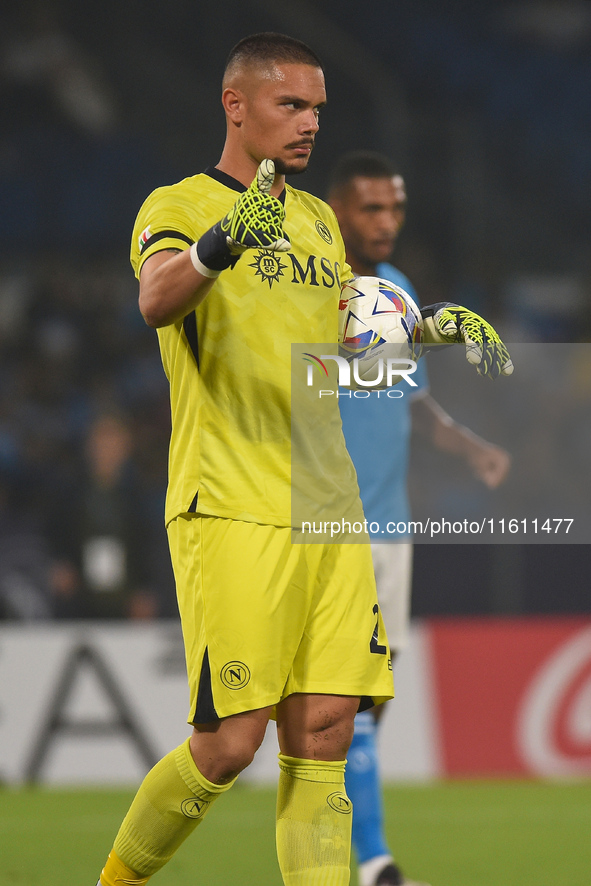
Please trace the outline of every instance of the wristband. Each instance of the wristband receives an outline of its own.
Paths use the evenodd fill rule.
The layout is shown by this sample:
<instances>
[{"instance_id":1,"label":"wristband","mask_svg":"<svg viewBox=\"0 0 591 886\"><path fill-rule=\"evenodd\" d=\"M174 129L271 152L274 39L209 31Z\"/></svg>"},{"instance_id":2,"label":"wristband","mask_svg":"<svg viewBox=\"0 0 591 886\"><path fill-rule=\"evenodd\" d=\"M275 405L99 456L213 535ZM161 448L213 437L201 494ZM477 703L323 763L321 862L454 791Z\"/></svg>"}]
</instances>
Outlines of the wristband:
<instances>
[{"instance_id":1,"label":"wristband","mask_svg":"<svg viewBox=\"0 0 591 886\"><path fill-rule=\"evenodd\" d=\"M432 317L440 310L446 308L455 308L460 306L455 303L447 302L438 302L420 309L421 316L425 319Z\"/></svg>"},{"instance_id":2,"label":"wristband","mask_svg":"<svg viewBox=\"0 0 591 886\"><path fill-rule=\"evenodd\" d=\"M229 245L227 236L222 229L221 221L215 224L200 237L195 246L193 263L196 270L208 277L217 277L220 272L230 267L233 268L238 260L242 251L235 252ZM206 269L205 273L202 268Z\"/></svg>"},{"instance_id":3,"label":"wristband","mask_svg":"<svg viewBox=\"0 0 591 886\"><path fill-rule=\"evenodd\" d=\"M193 266L198 273L207 278L214 279L218 277L222 270L213 270L205 266L199 259L197 248L197 242L194 242L189 250L190 258Z\"/></svg>"}]
</instances>

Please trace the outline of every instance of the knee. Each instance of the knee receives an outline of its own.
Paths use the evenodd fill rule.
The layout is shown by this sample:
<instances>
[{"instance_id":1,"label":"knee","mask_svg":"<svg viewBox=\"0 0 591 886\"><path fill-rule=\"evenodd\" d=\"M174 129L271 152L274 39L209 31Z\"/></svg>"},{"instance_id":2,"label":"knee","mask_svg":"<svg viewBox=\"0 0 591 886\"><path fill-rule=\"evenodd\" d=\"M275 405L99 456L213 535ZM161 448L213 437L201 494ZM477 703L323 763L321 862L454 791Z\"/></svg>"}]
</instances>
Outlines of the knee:
<instances>
[{"instance_id":1,"label":"knee","mask_svg":"<svg viewBox=\"0 0 591 886\"><path fill-rule=\"evenodd\" d=\"M240 728L243 724L228 722L234 718L229 718L220 729L212 732L194 729L190 742L191 753L198 768L207 779L213 783L222 784L230 782L252 763L254 757L264 738L266 724L254 725L250 724L245 728Z\"/></svg>"},{"instance_id":2,"label":"knee","mask_svg":"<svg viewBox=\"0 0 591 886\"><path fill-rule=\"evenodd\" d=\"M219 756L217 765L227 780L234 778L251 764L262 740L259 741L251 736L239 738L234 737L221 743L219 750Z\"/></svg>"}]
</instances>

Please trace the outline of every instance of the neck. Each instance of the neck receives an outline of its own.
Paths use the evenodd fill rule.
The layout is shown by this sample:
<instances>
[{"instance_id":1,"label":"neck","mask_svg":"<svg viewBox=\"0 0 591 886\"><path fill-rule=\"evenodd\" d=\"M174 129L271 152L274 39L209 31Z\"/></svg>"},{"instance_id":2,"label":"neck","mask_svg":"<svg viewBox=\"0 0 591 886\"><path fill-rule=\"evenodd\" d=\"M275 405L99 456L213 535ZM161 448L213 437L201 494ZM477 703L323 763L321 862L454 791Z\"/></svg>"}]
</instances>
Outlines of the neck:
<instances>
[{"instance_id":1,"label":"neck","mask_svg":"<svg viewBox=\"0 0 591 886\"><path fill-rule=\"evenodd\" d=\"M242 153L238 153L234 151L226 145L216 166L221 171L231 176L244 185L248 187L255 178L259 163L251 157ZM279 196L285 188L285 176L277 174L270 192L274 196Z\"/></svg>"}]
</instances>

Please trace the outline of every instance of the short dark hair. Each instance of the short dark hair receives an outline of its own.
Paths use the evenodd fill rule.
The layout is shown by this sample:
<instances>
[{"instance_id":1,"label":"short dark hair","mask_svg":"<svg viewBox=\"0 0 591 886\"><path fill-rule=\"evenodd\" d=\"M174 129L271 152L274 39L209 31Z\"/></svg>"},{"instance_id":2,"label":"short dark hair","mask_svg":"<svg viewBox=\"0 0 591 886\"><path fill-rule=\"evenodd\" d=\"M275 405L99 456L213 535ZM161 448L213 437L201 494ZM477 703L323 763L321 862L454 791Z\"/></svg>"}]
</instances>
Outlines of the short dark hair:
<instances>
[{"instance_id":1,"label":"short dark hair","mask_svg":"<svg viewBox=\"0 0 591 886\"><path fill-rule=\"evenodd\" d=\"M283 34L272 32L262 32L244 38L237 43L230 52L226 61L225 74L232 67L245 63L263 63L278 62L304 64L319 68L324 71L322 63L314 51L301 41Z\"/></svg>"},{"instance_id":2,"label":"short dark hair","mask_svg":"<svg viewBox=\"0 0 591 886\"><path fill-rule=\"evenodd\" d=\"M375 178L374 179L390 178L400 174L395 164L386 156L377 152L365 150L356 150L342 155L333 168L328 181L328 194L330 195L347 187L355 177Z\"/></svg>"}]
</instances>

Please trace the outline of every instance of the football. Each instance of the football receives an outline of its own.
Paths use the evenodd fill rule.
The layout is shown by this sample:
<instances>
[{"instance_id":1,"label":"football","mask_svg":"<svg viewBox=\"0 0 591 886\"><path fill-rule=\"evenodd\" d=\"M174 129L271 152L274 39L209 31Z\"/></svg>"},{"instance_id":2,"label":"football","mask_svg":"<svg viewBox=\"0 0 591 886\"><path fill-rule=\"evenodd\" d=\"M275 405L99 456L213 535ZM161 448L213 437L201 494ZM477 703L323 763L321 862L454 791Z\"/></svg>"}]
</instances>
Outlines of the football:
<instances>
[{"instance_id":1,"label":"football","mask_svg":"<svg viewBox=\"0 0 591 886\"><path fill-rule=\"evenodd\" d=\"M418 361L422 350L423 334L423 321L418 307L411 297L400 287L383 278L360 275L342 287L339 308L339 354L349 362L352 370L351 387L382 389L399 383L406 373L413 372L413 364L408 361Z\"/></svg>"}]
</instances>

